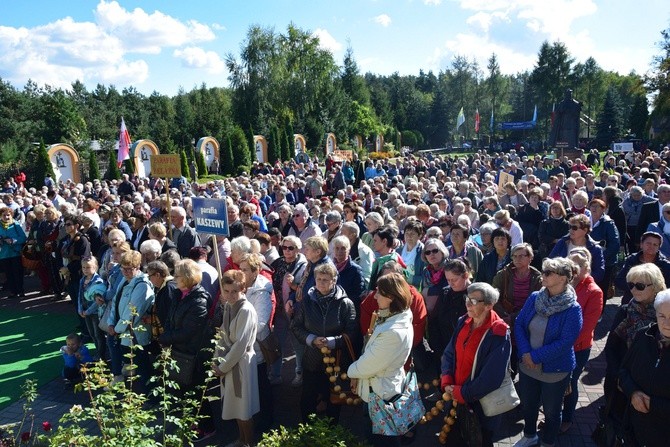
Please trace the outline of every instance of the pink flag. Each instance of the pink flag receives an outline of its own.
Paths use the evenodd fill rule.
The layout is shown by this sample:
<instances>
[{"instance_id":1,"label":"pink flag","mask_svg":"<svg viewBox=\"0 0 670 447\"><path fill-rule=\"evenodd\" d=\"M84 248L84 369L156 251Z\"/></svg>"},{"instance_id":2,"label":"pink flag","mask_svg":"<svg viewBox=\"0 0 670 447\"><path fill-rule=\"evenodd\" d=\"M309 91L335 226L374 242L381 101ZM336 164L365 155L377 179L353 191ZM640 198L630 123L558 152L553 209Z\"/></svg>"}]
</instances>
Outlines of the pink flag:
<instances>
[{"instance_id":1,"label":"pink flag","mask_svg":"<svg viewBox=\"0 0 670 447\"><path fill-rule=\"evenodd\" d=\"M479 109L476 109L475 120L475 132L478 133L480 129L480 116L478 110Z\"/></svg>"},{"instance_id":2,"label":"pink flag","mask_svg":"<svg viewBox=\"0 0 670 447\"><path fill-rule=\"evenodd\" d=\"M122 118L119 139L117 158L117 163L120 168L124 160L130 159L130 149L131 141L123 116Z\"/></svg>"}]
</instances>

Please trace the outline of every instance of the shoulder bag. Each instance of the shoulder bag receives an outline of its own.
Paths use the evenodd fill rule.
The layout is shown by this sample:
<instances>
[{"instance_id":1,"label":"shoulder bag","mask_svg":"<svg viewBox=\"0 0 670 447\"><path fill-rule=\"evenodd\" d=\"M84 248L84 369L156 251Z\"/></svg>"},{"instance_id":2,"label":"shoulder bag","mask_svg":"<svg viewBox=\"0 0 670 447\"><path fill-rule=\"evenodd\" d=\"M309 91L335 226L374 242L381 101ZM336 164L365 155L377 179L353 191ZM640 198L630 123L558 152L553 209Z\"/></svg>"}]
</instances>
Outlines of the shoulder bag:
<instances>
[{"instance_id":1,"label":"shoulder bag","mask_svg":"<svg viewBox=\"0 0 670 447\"><path fill-rule=\"evenodd\" d=\"M500 415L513 409L520 404L520 400L510 374L509 359L505 369L505 376L500 386L495 390L479 399L484 415L490 417ZM486 330L478 346L472 368L471 376L471 380L474 380L478 357L481 346L486 336L490 329Z\"/></svg>"},{"instance_id":2,"label":"shoulder bag","mask_svg":"<svg viewBox=\"0 0 670 447\"><path fill-rule=\"evenodd\" d=\"M370 391L369 395L368 410L372 425L372 433L387 436L401 436L407 433L418 423L425 414L425 409L419 391L416 374L412 366L406 375L401 393L388 400L384 400L374 392Z\"/></svg>"},{"instance_id":3,"label":"shoulder bag","mask_svg":"<svg viewBox=\"0 0 670 447\"><path fill-rule=\"evenodd\" d=\"M262 353L264 359L269 368L270 364L271 365L281 357L281 352L280 347L279 340L273 328L270 326L270 333L265 339L261 340L257 340Z\"/></svg>"}]
</instances>

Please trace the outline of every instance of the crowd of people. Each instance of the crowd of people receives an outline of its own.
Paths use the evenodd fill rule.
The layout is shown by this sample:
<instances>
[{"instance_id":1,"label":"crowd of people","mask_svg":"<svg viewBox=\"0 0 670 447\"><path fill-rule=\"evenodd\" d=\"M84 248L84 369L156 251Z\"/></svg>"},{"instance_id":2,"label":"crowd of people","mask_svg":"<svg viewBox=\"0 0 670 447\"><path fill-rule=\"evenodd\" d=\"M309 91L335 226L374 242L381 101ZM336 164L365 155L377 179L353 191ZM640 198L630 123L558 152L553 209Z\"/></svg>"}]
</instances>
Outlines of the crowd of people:
<instances>
[{"instance_id":1,"label":"crowd of people","mask_svg":"<svg viewBox=\"0 0 670 447\"><path fill-rule=\"evenodd\" d=\"M606 397L620 404L607 406L644 446L662 446L670 437L666 421L670 415L670 357L664 355L670 344L670 296L665 290L670 280L670 150L608 154L602 160L594 151L585 160L528 153L521 147L504 154L479 152L464 156L427 155L374 162L354 159L340 165L328 156L323 165L317 160L255 163L249 174L197 184L178 177L167 184L159 179L130 177L77 184L69 180L30 189L10 178L0 191L4 205L0 210L0 266L10 298L25 296L23 263L36 272L42 293L59 300L68 297L80 321L79 336L68 337L67 379L74 379L72 354L84 341L95 344L94 357L108 361L115 381L136 373L138 391L149 392L154 358L167 347L180 358L196 358L194 370L182 383L182 393L202 383L209 368L221 378L222 418L238 422L240 446L253 444L254 430L262 431L274 425L271 387L282 383L283 359L296 354L292 386L301 388L300 417L320 413L338 421L341 406L334 403L324 352L338 351L336 371L347 372L352 393L367 403L373 394L389 400L403 392L404 376L414 370L424 383L437 378L440 390L426 398L437 401L445 390L478 427L479 439L457 424L445 441L448 445L492 445L502 417L485 415L479 400L500 386L508 368L517 377L525 431L517 446L554 445L558 436L570 430L578 400L578 379L588 362L595 329L605 304L620 288L623 300L607 341ZM219 198L227 204L229 237L198 233L193 218L193 197ZM373 435L374 445L399 445L414 438L415 430L390 436ZM213 416L205 404L198 432L201 439L214 432ZM132 343L145 347L135 352L135 372L125 365ZM508 173L514 181L500 182L500 171ZM216 353L207 351L216 337ZM280 352L271 349L273 337ZM537 421L542 407L545 420Z\"/></svg>"}]
</instances>

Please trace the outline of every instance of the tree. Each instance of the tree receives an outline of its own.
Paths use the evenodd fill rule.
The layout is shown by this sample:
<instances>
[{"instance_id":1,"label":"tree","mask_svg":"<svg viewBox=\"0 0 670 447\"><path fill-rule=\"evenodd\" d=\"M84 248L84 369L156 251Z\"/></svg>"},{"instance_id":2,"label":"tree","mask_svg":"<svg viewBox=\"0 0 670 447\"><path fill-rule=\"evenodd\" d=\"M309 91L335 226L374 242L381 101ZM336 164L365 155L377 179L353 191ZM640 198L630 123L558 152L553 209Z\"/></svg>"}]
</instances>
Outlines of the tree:
<instances>
[{"instance_id":1,"label":"tree","mask_svg":"<svg viewBox=\"0 0 670 447\"><path fill-rule=\"evenodd\" d=\"M116 151L112 150L108 152L108 169L106 174L107 180L117 180L121 178L121 173L118 166L117 161L117 155Z\"/></svg>"},{"instance_id":2,"label":"tree","mask_svg":"<svg viewBox=\"0 0 670 447\"><path fill-rule=\"evenodd\" d=\"M649 117L648 105L646 95L641 94L637 95L631 111L628 125L630 132L638 138L642 138L646 133L647 125Z\"/></svg>"},{"instance_id":3,"label":"tree","mask_svg":"<svg viewBox=\"0 0 670 447\"><path fill-rule=\"evenodd\" d=\"M601 102L604 95L604 82L603 71L598 65L594 58L589 57L583 64L579 63L575 65L574 74L576 81L576 92L575 96L581 100L583 104L583 109L587 117L586 121L587 131L587 138L591 137L591 123L595 118L593 115Z\"/></svg>"},{"instance_id":4,"label":"tree","mask_svg":"<svg viewBox=\"0 0 670 447\"><path fill-rule=\"evenodd\" d=\"M250 148L248 144L244 131L240 127L236 126L233 130L231 138L234 169L249 169L251 162Z\"/></svg>"},{"instance_id":5,"label":"tree","mask_svg":"<svg viewBox=\"0 0 670 447\"><path fill-rule=\"evenodd\" d=\"M187 178L190 177L190 173L189 169L188 162L185 150L182 148L180 151L180 160L182 176Z\"/></svg>"},{"instance_id":6,"label":"tree","mask_svg":"<svg viewBox=\"0 0 670 447\"><path fill-rule=\"evenodd\" d=\"M623 136L623 117L620 100L616 89L610 87L607 92L601 113L598 118L596 140L596 144L601 148L609 148L610 144Z\"/></svg>"},{"instance_id":7,"label":"tree","mask_svg":"<svg viewBox=\"0 0 670 447\"><path fill-rule=\"evenodd\" d=\"M368 105L370 102L370 93L365 83L364 79L360 74L359 69L353 55L353 48L348 46L344 56L342 73L341 78L342 88L352 101L355 101L362 105Z\"/></svg>"},{"instance_id":8,"label":"tree","mask_svg":"<svg viewBox=\"0 0 670 447\"><path fill-rule=\"evenodd\" d=\"M281 143L278 129L276 125L272 125L269 130L268 147L268 162L274 166L275 162L281 158Z\"/></svg>"},{"instance_id":9,"label":"tree","mask_svg":"<svg viewBox=\"0 0 670 447\"><path fill-rule=\"evenodd\" d=\"M41 140L39 146L36 163L35 176L32 182L41 182L49 175L55 180L55 175L51 161L49 159L48 154L44 140ZM35 187L40 188L43 184L35 183L34 184Z\"/></svg>"},{"instance_id":10,"label":"tree","mask_svg":"<svg viewBox=\"0 0 670 447\"><path fill-rule=\"evenodd\" d=\"M282 160L287 161L293 159L294 147L294 131L291 124L288 120L285 125L283 130L284 138L284 142L282 156Z\"/></svg>"},{"instance_id":11,"label":"tree","mask_svg":"<svg viewBox=\"0 0 670 447\"><path fill-rule=\"evenodd\" d=\"M198 175L200 177L208 174L206 165L206 161L204 155L202 151L198 150L196 153L196 160Z\"/></svg>"},{"instance_id":12,"label":"tree","mask_svg":"<svg viewBox=\"0 0 670 447\"><path fill-rule=\"evenodd\" d=\"M223 143L221 154L221 165L223 174L227 176L231 176L235 174L234 156L231 135L227 134Z\"/></svg>"},{"instance_id":13,"label":"tree","mask_svg":"<svg viewBox=\"0 0 670 447\"><path fill-rule=\"evenodd\" d=\"M94 151L90 151L89 156L89 180L100 180L101 178L99 169L98 162L96 155Z\"/></svg>"}]
</instances>

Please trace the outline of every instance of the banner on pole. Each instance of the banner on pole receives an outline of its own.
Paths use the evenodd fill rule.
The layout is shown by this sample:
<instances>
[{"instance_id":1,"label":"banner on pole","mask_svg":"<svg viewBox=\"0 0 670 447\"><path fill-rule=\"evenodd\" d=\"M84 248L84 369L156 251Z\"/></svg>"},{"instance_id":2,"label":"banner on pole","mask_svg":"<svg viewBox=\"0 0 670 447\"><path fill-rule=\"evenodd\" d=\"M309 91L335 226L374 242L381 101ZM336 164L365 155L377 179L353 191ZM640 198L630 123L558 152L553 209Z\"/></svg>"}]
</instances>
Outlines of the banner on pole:
<instances>
[{"instance_id":1,"label":"banner on pole","mask_svg":"<svg viewBox=\"0 0 670 447\"><path fill-rule=\"evenodd\" d=\"M155 178L173 178L182 176L180 157L178 154L158 154L150 156L151 172L151 176Z\"/></svg>"},{"instance_id":2,"label":"banner on pole","mask_svg":"<svg viewBox=\"0 0 670 447\"><path fill-rule=\"evenodd\" d=\"M193 214L195 222L195 229L199 232L224 236L229 236L229 225L227 215L227 207L225 199L216 199L197 197L192 198L193 210Z\"/></svg>"}]
</instances>

